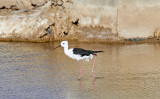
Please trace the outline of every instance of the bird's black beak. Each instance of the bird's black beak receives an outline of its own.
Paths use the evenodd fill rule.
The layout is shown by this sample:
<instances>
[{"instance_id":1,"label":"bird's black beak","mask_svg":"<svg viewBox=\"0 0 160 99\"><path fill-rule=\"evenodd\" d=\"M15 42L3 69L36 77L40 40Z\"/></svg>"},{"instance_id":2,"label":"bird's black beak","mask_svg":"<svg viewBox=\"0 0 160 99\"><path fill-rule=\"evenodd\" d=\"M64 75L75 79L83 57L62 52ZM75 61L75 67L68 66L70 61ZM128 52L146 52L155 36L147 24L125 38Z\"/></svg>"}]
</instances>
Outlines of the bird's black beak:
<instances>
[{"instance_id":1,"label":"bird's black beak","mask_svg":"<svg viewBox=\"0 0 160 99\"><path fill-rule=\"evenodd\" d=\"M61 45L60 45L55 48L54 49L61 47Z\"/></svg>"}]
</instances>

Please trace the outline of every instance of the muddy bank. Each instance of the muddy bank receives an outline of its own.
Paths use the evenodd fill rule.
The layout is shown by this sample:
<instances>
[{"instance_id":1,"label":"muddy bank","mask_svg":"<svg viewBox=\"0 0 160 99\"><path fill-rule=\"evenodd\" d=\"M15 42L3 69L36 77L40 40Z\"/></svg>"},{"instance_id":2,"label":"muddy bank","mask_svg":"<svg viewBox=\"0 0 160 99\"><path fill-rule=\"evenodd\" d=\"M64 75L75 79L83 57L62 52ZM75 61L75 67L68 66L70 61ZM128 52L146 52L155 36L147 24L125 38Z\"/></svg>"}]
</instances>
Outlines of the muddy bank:
<instances>
[{"instance_id":1,"label":"muddy bank","mask_svg":"<svg viewBox=\"0 0 160 99\"><path fill-rule=\"evenodd\" d=\"M94 0L86 0L88 1L80 0L29 0L22 1L18 0L12 0L12 2L4 0L0 0L0 41L19 41L42 42L48 42L53 41L68 40L84 42L110 42L108 43L117 42L121 43L136 42L158 42L159 37L160 35L159 13L156 12L160 9L157 5L159 5L160 3L159 1L151 2L143 0L129 2L125 0L105 0L107 1L101 0L100 1Z\"/></svg>"}]
</instances>

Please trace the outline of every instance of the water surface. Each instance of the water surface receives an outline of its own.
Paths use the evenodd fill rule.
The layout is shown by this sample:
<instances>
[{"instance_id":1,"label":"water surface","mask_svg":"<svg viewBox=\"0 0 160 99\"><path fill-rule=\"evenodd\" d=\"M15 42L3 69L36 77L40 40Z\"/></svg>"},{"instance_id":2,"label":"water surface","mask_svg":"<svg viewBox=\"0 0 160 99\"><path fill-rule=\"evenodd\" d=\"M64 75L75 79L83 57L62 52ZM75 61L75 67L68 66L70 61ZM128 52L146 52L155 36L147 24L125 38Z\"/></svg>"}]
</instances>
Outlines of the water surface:
<instances>
[{"instance_id":1,"label":"water surface","mask_svg":"<svg viewBox=\"0 0 160 99\"><path fill-rule=\"evenodd\" d=\"M77 61L69 58L63 53L63 48L59 48L55 50L52 49L60 44L56 43L41 43L7 42L1 42L0 45L0 99L159 99L160 95L160 44L149 44L127 45L118 45L96 44L74 43L69 42L69 48L75 47L79 47L87 49L102 50L106 52L98 54L95 66L95 73L96 77L95 79L91 76L91 72L93 60L88 61L90 62L81 61L82 71L82 76L80 81L78 80L79 72Z\"/></svg>"}]
</instances>

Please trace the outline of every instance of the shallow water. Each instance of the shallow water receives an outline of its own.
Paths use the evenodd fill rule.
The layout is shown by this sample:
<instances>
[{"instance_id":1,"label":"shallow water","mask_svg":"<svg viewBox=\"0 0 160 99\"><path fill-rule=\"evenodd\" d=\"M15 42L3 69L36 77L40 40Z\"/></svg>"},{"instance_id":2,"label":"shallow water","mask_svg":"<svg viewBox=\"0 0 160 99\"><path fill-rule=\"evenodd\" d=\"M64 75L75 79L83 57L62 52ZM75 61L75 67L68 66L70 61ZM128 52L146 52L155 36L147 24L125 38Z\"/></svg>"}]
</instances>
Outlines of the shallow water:
<instances>
[{"instance_id":1,"label":"shallow water","mask_svg":"<svg viewBox=\"0 0 160 99\"><path fill-rule=\"evenodd\" d=\"M9 42L0 42L0 47L0 99L159 99L160 95L160 48L160 44L149 44L127 45L116 45L96 44L74 43L70 43L70 48L75 47L81 47L87 49L102 50L106 52L98 54L94 71L96 76L95 80L91 75L93 60L88 61L90 62L81 61L82 71L82 76L80 81L78 80L79 72L77 61L69 58L63 53L63 48L59 48L55 50L52 49L60 44L56 43L31 43Z\"/></svg>"}]
</instances>

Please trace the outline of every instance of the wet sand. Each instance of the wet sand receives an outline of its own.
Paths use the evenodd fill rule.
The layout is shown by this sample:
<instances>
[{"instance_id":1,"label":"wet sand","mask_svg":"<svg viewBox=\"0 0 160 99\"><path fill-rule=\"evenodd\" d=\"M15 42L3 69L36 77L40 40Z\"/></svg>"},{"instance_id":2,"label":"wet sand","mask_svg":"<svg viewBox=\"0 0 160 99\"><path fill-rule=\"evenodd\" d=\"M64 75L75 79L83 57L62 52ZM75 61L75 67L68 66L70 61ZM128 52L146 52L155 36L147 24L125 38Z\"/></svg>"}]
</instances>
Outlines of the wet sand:
<instances>
[{"instance_id":1,"label":"wet sand","mask_svg":"<svg viewBox=\"0 0 160 99\"><path fill-rule=\"evenodd\" d=\"M87 49L102 50L106 52L100 53L97 58L95 66L95 73L96 77L95 79L91 76L91 72L93 60L88 61L90 62L81 61L82 71L82 76L80 81L78 80L79 72L77 61L69 58L65 55L62 48L54 50L52 49L60 44L56 43L36 43L14 42L1 42L0 45L0 81L0 99L159 99L160 95L160 56L160 44L143 44L131 45L119 44L111 45L103 44L73 43L69 43L69 48L76 47L81 47Z\"/></svg>"}]
</instances>

